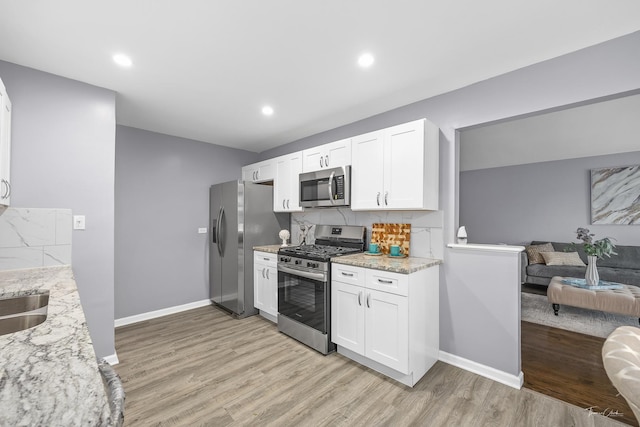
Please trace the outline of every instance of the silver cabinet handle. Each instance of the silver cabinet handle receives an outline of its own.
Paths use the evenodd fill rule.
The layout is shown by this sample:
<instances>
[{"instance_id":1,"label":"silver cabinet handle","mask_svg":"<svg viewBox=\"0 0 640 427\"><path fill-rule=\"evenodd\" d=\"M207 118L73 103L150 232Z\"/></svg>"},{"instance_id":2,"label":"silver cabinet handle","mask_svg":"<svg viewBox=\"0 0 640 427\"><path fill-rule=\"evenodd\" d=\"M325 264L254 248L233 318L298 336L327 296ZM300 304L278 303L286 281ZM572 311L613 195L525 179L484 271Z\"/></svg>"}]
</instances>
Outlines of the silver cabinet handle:
<instances>
[{"instance_id":1,"label":"silver cabinet handle","mask_svg":"<svg viewBox=\"0 0 640 427\"><path fill-rule=\"evenodd\" d=\"M268 258L263 258L264 261L270 261L270 259Z\"/></svg>"},{"instance_id":2,"label":"silver cabinet handle","mask_svg":"<svg viewBox=\"0 0 640 427\"><path fill-rule=\"evenodd\" d=\"M257 170L256 173L256 179L259 179L259 170Z\"/></svg>"},{"instance_id":3,"label":"silver cabinet handle","mask_svg":"<svg viewBox=\"0 0 640 427\"><path fill-rule=\"evenodd\" d=\"M362 292L361 290L358 294L358 302L359 306L362 306L362 302L361 300L362 296Z\"/></svg>"},{"instance_id":4,"label":"silver cabinet handle","mask_svg":"<svg viewBox=\"0 0 640 427\"><path fill-rule=\"evenodd\" d=\"M394 282L390 280L388 280L378 279L379 284L380 283L387 284L391 284Z\"/></svg>"},{"instance_id":5,"label":"silver cabinet handle","mask_svg":"<svg viewBox=\"0 0 640 427\"><path fill-rule=\"evenodd\" d=\"M262 272L262 277L265 278L265 268L263 268L261 274Z\"/></svg>"},{"instance_id":6,"label":"silver cabinet handle","mask_svg":"<svg viewBox=\"0 0 640 427\"><path fill-rule=\"evenodd\" d=\"M387 204L388 206L388 192L385 192L384 201L386 206Z\"/></svg>"},{"instance_id":7,"label":"silver cabinet handle","mask_svg":"<svg viewBox=\"0 0 640 427\"><path fill-rule=\"evenodd\" d=\"M378 192L376 196L376 201L378 206L380 206L380 192Z\"/></svg>"},{"instance_id":8,"label":"silver cabinet handle","mask_svg":"<svg viewBox=\"0 0 640 427\"><path fill-rule=\"evenodd\" d=\"M283 199L283 204L282 202L283 209L286 209L285 203L286 201L287 200Z\"/></svg>"},{"instance_id":9,"label":"silver cabinet handle","mask_svg":"<svg viewBox=\"0 0 640 427\"><path fill-rule=\"evenodd\" d=\"M287 204L287 209L289 209L289 199L287 199L286 206Z\"/></svg>"},{"instance_id":10,"label":"silver cabinet handle","mask_svg":"<svg viewBox=\"0 0 640 427\"><path fill-rule=\"evenodd\" d=\"M320 160L320 166L322 169L323 165L323 158L321 155Z\"/></svg>"},{"instance_id":11,"label":"silver cabinet handle","mask_svg":"<svg viewBox=\"0 0 640 427\"><path fill-rule=\"evenodd\" d=\"M4 179L1 180L1 185L2 183L4 187L4 191L0 198L3 199L7 198L7 197L9 193L9 188L8 181L7 181Z\"/></svg>"},{"instance_id":12,"label":"silver cabinet handle","mask_svg":"<svg viewBox=\"0 0 640 427\"><path fill-rule=\"evenodd\" d=\"M327 166L328 168L329 164L329 160L328 155L325 155L325 166Z\"/></svg>"},{"instance_id":13,"label":"silver cabinet handle","mask_svg":"<svg viewBox=\"0 0 640 427\"><path fill-rule=\"evenodd\" d=\"M341 272L341 273L343 276L352 277L355 275L352 273Z\"/></svg>"},{"instance_id":14,"label":"silver cabinet handle","mask_svg":"<svg viewBox=\"0 0 640 427\"><path fill-rule=\"evenodd\" d=\"M370 295L372 294L367 294L367 300L366 298L367 307L370 308Z\"/></svg>"},{"instance_id":15,"label":"silver cabinet handle","mask_svg":"<svg viewBox=\"0 0 640 427\"><path fill-rule=\"evenodd\" d=\"M269 281L269 271L270 270L266 269L266 277Z\"/></svg>"}]
</instances>

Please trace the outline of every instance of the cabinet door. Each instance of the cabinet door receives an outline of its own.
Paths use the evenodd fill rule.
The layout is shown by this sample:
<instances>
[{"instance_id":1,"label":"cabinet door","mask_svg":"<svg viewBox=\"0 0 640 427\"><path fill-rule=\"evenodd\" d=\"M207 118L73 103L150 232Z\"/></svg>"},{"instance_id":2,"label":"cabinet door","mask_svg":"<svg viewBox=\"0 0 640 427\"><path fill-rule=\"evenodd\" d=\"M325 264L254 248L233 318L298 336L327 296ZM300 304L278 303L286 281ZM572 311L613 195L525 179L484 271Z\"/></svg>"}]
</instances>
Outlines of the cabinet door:
<instances>
[{"instance_id":1,"label":"cabinet door","mask_svg":"<svg viewBox=\"0 0 640 427\"><path fill-rule=\"evenodd\" d=\"M325 153L323 149L324 146L318 146L303 151L303 172L310 172L322 169L325 167Z\"/></svg>"},{"instance_id":2,"label":"cabinet door","mask_svg":"<svg viewBox=\"0 0 640 427\"><path fill-rule=\"evenodd\" d=\"M365 354L365 328L364 324L365 320L364 304L365 292L365 288L340 282L332 281L331 298L331 324L332 342L338 345L363 355Z\"/></svg>"},{"instance_id":3,"label":"cabinet door","mask_svg":"<svg viewBox=\"0 0 640 427\"><path fill-rule=\"evenodd\" d=\"M258 165L255 182L262 182L273 181L275 177L275 164L271 161L262 162Z\"/></svg>"},{"instance_id":4,"label":"cabinet door","mask_svg":"<svg viewBox=\"0 0 640 427\"><path fill-rule=\"evenodd\" d=\"M378 131L358 136L352 139L352 163L351 210L371 210L384 209L383 202L383 181L384 137L383 131Z\"/></svg>"},{"instance_id":5,"label":"cabinet door","mask_svg":"<svg viewBox=\"0 0 640 427\"><path fill-rule=\"evenodd\" d=\"M346 139L327 144L326 144L324 152L325 157L324 159L325 167L333 168L352 164L351 163L351 139Z\"/></svg>"},{"instance_id":6,"label":"cabinet door","mask_svg":"<svg viewBox=\"0 0 640 427\"><path fill-rule=\"evenodd\" d=\"M242 180L254 182L256 180L257 174L257 168L253 165L247 165L249 166L244 166L242 169Z\"/></svg>"},{"instance_id":7,"label":"cabinet door","mask_svg":"<svg viewBox=\"0 0 640 427\"><path fill-rule=\"evenodd\" d=\"M275 163L276 173L274 183L274 194L273 201L274 205L273 208L274 212L286 212L287 210L286 204L289 194L290 189L291 165L287 157L283 156L277 158Z\"/></svg>"},{"instance_id":8,"label":"cabinet door","mask_svg":"<svg viewBox=\"0 0 640 427\"><path fill-rule=\"evenodd\" d=\"M11 146L11 102L1 82L0 83L0 167L0 205L4 205L9 206L11 197L10 172Z\"/></svg>"},{"instance_id":9,"label":"cabinet door","mask_svg":"<svg viewBox=\"0 0 640 427\"><path fill-rule=\"evenodd\" d=\"M293 212L302 211L299 201L299 175L302 170L302 151L288 155L279 157L275 159L275 170L276 168L274 183L274 204L273 208L274 212Z\"/></svg>"},{"instance_id":10,"label":"cabinet door","mask_svg":"<svg viewBox=\"0 0 640 427\"><path fill-rule=\"evenodd\" d=\"M423 208L424 181L423 177L424 143L424 120L419 120L390 128L385 130L384 177L384 207L390 209L416 209Z\"/></svg>"},{"instance_id":11,"label":"cabinet door","mask_svg":"<svg viewBox=\"0 0 640 427\"><path fill-rule=\"evenodd\" d=\"M266 279L264 288L265 296L265 311L274 316L277 316L278 312L278 291L277 272L277 268L274 261L273 265L269 265L265 266L265 271Z\"/></svg>"},{"instance_id":12,"label":"cabinet door","mask_svg":"<svg viewBox=\"0 0 640 427\"><path fill-rule=\"evenodd\" d=\"M254 253L254 308L261 310L265 310L266 306L265 302L266 302L265 286L266 278L266 267L263 263L256 262L256 257Z\"/></svg>"},{"instance_id":13,"label":"cabinet door","mask_svg":"<svg viewBox=\"0 0 640 427\"><path fill-rule=\"evenodd\" d=\"M374 290L366 289L365 328L366 332L365 341L365 356L400 372L405 374L409 373L409 361L408 351L409 347L408 336L408 298Z\"/></svg>"}]
</instances>

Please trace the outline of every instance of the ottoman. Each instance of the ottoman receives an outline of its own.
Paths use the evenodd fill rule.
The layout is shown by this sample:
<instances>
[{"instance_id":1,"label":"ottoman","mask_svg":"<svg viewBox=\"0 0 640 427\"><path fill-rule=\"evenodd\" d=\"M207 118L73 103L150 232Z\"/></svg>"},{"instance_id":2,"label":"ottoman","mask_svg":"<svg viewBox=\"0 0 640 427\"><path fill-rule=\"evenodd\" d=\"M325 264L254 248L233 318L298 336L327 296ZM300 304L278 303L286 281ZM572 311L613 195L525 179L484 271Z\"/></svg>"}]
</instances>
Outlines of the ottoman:
<instances>
[{"instance_id":1,"label":"ottoman","mask_svg":"<svg viewBox=\"0 0 640 427\"><path fill-rule=\"evenodd\" d=\"M558 315L560 304L570 305L576 307L596 310L623 315L638 317L640 323L640 287L629 285L622 285L623 289L609 290L590 290L577 287L562 283L563 277L552 277L547 290L547 296L554 309L554 314Z\"/></svg>"}]
</instances>

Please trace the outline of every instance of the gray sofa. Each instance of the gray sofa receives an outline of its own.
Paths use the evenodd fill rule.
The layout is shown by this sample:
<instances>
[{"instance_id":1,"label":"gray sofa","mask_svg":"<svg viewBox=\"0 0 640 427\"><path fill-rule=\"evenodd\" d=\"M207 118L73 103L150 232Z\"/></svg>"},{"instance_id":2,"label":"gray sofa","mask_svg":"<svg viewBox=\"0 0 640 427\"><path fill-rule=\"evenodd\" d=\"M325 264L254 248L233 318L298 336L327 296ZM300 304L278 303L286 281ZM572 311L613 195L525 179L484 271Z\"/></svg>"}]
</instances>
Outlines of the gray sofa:
<instances>
[{"instance_id":1,"label":"gray sofa","mask_svg":"<svg viewBox=\"0 0 640 427\"><path fill-rule=\"evenodd\" d=\"M616 246L615 250L618 255L613 255L609 258L604 258L597 261L598 272L601 280L633 285L640 287L640 246ZM582 267L578 266L530 264L525 250L522 254L522 269L521 282L547 286L553 276L584 278L587 266ZM563 252L571 243L550 242L556 252ZM577 251L583 262L587 265L587 257L581 244L576 244ZM549 242L541 241L533 241L530 245L540 245Z\"/></svg>"}]
</instances>

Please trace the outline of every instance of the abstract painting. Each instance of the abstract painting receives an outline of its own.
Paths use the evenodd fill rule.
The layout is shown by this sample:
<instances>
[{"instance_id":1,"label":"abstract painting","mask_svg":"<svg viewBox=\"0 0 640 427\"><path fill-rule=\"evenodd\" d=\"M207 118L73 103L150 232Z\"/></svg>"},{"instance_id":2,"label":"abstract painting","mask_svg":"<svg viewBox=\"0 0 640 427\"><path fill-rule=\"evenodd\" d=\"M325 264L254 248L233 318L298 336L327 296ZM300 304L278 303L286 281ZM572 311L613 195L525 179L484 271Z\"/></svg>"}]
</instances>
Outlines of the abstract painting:
<instances>
[{"instance_id":1,"label":"abstract painting","mask_svg":"<svg viewBox=\"0 0 640 427\"><path fill-rule=\"evenodd\" d=\"M591 171L591 224L640 224L640 164L635 166L593 169Z\"/></svg>"}]
</instances>

